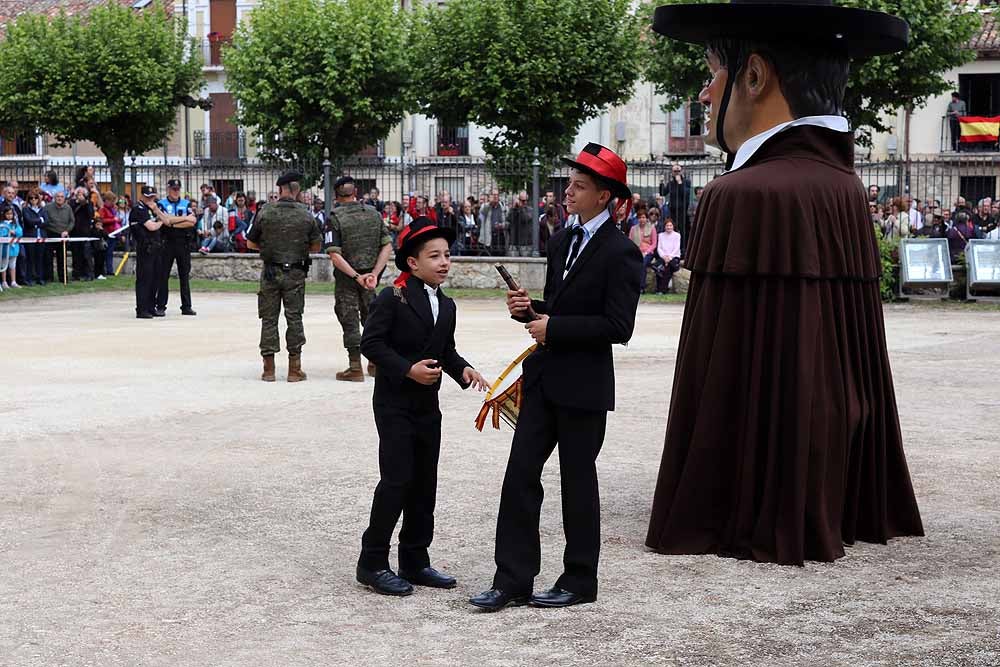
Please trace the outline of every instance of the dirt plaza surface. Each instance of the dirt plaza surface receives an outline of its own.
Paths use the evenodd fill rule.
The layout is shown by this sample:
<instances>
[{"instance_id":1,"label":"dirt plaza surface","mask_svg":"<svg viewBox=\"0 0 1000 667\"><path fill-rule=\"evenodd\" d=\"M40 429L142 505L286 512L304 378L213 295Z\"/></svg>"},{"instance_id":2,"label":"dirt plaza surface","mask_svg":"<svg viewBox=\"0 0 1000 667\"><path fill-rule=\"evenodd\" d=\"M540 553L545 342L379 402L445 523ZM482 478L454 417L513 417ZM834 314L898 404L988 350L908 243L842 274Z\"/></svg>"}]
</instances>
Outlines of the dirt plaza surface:
<instances>
[{"instance_id":1,"label":"dirt plaza surface","mask_svg":"<svg viewBox=\"0 0 1000 667\"><path fill-rule=\"evenodd\" d=\"M837 563L786 567L705 556L660 556L642 547L661 452L683 305L642 304L632 344L616 349L618 403L599 462L604 529L598 603L562 610L518 608L491 615L475 612L465 600L490 585L495 518L511 432L472 427L482 396L462 392L447 379L441 395L444 418L433 563L460 579L454 591L420 589L406 600L377 596L354 582L354 569L378 471L370 382L360 385L333 381L346 362L331 295L310 296L306 310L305 384L260 383L255 295L195 294L196 318L181 318L174 302L166 320L136 321L127 292L0 303L0 321L12 337L0 365L6 384L0 419L0 665L705 665L910 665L980 667L1000 665L1000 311L902 305L886 307L887 333L908 460L928 537L853 546ZM457 348L491 378L531 342L497 300L461 300ZM549 587L560 573L562 543L557 458L551 458L545 474L546 497L542 515L543 569L535 589ZM279 381L288 366L280 355Z\"/></svg>"}]
</instances>

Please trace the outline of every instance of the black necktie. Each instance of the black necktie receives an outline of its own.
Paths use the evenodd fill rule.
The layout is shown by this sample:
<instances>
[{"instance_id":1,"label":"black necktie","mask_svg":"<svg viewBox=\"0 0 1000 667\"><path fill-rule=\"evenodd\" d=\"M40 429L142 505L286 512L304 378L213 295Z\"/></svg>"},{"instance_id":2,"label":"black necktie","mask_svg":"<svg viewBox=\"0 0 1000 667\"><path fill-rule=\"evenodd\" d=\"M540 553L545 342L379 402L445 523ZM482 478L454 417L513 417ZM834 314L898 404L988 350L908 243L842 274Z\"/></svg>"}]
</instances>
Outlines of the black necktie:
<instances>
[{"instance_id":1,"label":"black necktie","mask_svg":"<svg viewBox=\"0 0 1000 667\"><path fill-rule=\"evenodd\" d=\"M568 272L571 268L578 256L584 236L584 228L578 224L570 230L571 239L569 256L568 257L565 270Z\"/></svg>"}]
</instances>

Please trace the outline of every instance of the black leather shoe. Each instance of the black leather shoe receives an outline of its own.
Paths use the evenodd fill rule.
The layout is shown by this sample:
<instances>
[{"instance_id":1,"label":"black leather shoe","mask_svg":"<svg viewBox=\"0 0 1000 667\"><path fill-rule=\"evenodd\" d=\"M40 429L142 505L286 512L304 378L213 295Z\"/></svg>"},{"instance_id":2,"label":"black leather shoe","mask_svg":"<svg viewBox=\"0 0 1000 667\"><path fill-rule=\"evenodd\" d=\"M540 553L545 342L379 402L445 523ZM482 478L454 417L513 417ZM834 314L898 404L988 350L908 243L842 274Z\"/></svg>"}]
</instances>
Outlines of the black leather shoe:
<instances>
[{"instance_id":1,"label":"black leather shoe","mask_svg":"<svg viewBox=\"0 0 1000 667\"><path fill-rule=\"evenodd\" d=\"M155 316L153 314L146 312L138 312L135 316L139 319L151 319Z\"/></svg>"},{"instance_id":2,"label":"black leather shoe","mask_svg":"<svg viewBox=\"0 0 1000 667\"><path fill-rule=\"evenodd\" d=\"M195 310L188 308L190 309L182 309L182 315L191 316L196 316L197 314Z\"/></svg>"},{"instance_id":3,"label":"black leather shoe","mask_svg":"<svg viewBox=\"0 0 1000 667\"><path fill-rule=\"evenodd\" d=\"M166 313L165 309L155 309L152 314L156 317L165 317Z\"/></svg>"},{"instance_id":4,"label":"black leather shoe","mask_svg":"<svg viewBox=\"0 0 1000 667\"><path fill-rule=\"evenodd\" d=\"M358 566L356 572L357 581L371 588L380 594L394 596L408 596L414 591L411 584L388 569L376 571L370 571Z\"/></svg>"},{"instance_id":5,"label":"black leather shoe","mask_svg":"<svg viewBox=\"0 0 1000 667\"><path fill-rule=\"evenodd\" d=\"M491 589L471 598L468 602L474 606L489 612L496 612L508 606L522 606L528 603L529 599L529 595L513 595L499 589Z\"/></svg>"},{"instance_id":6,"label":"black leather shoe","mask_svg":"<svg viewBox=\"0 0 1000 667\"><path fill-rule=\"evenodd\" d=\"M399 576L414 585L445 589L452 589L458 584L455 578L437 571L432 567L427 567L415 572L404 572L401 568Z\"/></svg>"},{"instance_id":7,"label":"black leather shoe","mask_svg":"<svg viewBox=\"0 0 1000 667\"><path fill-rule=\"evenodd\" d=\"M567 607L579 604L588 603L592 603L596 601L596 595L590 596L586 596L571 592L554 586L553 588L531 596L529 604L535 607L556 608Z\"/></svg>"}]
</instances>

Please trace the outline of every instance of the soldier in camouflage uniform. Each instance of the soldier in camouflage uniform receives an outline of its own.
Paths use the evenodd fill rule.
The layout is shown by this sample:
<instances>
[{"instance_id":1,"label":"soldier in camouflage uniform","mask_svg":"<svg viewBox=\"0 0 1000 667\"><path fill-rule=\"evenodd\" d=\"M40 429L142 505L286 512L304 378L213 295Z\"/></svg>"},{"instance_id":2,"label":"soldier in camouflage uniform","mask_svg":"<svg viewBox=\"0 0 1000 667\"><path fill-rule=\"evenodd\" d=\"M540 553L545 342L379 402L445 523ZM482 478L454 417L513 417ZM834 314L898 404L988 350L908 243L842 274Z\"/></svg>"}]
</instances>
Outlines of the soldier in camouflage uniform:
<instances>
[{"instance_id":1,"label":"soldier in camouflage uniform","mask_svg":"<svg viewBox=\"0 0 1000 667\"><path fill-rule=\"evenodd\" d=\"M364 382L360 351L361 328L367 318L369 306L374 298L378 279L387 264L392 247L390 234L381 217L373 207L357 202L354 179L342 176L334 185L338 205L332 212L326 228L324 250L329 255L335 271L335 312L344 332L344 344L349 356L349 368L336 374L336 380ZM374 366L369 363L369 374L374 375Z\"/></svg>"},{"instance_id":2,"label":"soldier in camouflage uniform","mask_svg":"<svg viewBox=\"0 0 1000 667\"><path fill-rule=\"evenodd\" d=\"M299 183L303 177L299 172L286 172L276 181L280 191L280 200L269 204L259 212L247 234L247 248L260 251L263 262L263 267L258 295L258 312L261 322L260 348L263 359L263 373L261 379L267 382L275 381L274 355L280 350L278 321L283 303L287 322L286 345L289 356L288 382L306 381L306 375L301 368L301 349L306 340L302 320L305 297L305 283L310 261L309 254L321 250L321 234L317 224L306 206L298 202L301 191Z\"/></svg>"}]
</instances>

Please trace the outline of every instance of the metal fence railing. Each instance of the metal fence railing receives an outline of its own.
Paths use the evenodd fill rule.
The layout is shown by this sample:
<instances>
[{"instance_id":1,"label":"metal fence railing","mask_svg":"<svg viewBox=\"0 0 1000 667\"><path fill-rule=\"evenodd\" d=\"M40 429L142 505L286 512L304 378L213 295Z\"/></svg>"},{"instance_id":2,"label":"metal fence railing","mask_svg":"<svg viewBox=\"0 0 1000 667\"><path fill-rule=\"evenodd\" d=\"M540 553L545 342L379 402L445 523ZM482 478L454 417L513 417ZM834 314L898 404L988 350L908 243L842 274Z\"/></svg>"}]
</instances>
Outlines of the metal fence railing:
<instances>
[{"instance_id":1,"label":"metal fence railing","mask_svg":"<svg viewBox=\"0 0 1000 667\"><path fill-rule=\"evenodd\" d=\"M523 190L532 195L533 172L531 162L496 162L474 157L444 157L400 160L392 157L373 157L351 160L331 173L332 179L344 173L354 176L360 191L366 193L377 187L381 202L403 202L406 197L425 194L433 205L438 194L448 192L458 215L462 201L471 196L476 207L496 192L506 213ZM931 202L937 200L942 207L953 207L959 195L974 205L980 198L997 196L1000 173L1000 154L960 154L903 161L859 162L854 166L864 186L878 185L881 203L903 194ZM132 196L132 185L152 184L163 191L168 180L181 179L183 192L197 196L200 184L208 184L225 199L238 190L265 201L279 173L292 165L263 164L252 159L241 161L192 160L188 162L146 164L141 160L126 168L126 193L117 193ZM669 209L679 232L687 234L687 213L697 190L723 172L725 166L717 161L689 160L682 163L684 188L670 187L671 163L667 161L630 162L628 168L631 189L651 205ZM21 197L33 186L44 182L47 172L54 171L60 183L72 186L79 166L55 160L37 159L12 161L0 159L0 181L16 180ZM538 167L540 197L550 190L560 202L570 169L562 164L543 164ZM502 255L511 251L511 246L522 248L531 231L505 229L499 240L479 249L480 254ZM310 176L313 184L308 189L308 197L323 197L321 165L295 165ZM107 166L95 166L95 179L102 190L110 189L111 178ZM537 207L530 207L537 222Z\"/></svg>"}]
</instances>

